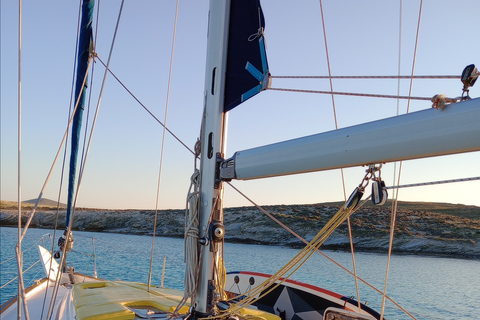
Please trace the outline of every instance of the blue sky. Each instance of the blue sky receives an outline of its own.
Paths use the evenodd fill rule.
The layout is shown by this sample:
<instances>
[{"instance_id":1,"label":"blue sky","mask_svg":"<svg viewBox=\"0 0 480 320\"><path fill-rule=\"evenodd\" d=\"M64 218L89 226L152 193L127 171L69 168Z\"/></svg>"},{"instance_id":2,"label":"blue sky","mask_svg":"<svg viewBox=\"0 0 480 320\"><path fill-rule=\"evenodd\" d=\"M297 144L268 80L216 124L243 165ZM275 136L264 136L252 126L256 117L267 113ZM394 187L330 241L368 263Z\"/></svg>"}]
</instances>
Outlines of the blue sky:
<instances>
[{"instance_id":1,"label":"blue sky","mask_svg":"<svg viewBox=\"0 0 480 320\"><path fill-rule=\"evenodd\" d=\"M43 1L23 0L22 52L22 196L24 200L37 197L59 146L67 122L74 58L78 4L71 1ZM162 129L112 78L108 76L78 202L79 206L106 208L154 208L159 168ZM126 0L110 68L139 99L161 120L164 116L176 0L132 1ZM399 29L399 1L323 1L332 75L398 75ZM229 113L227 157L242 149L335 129L331 97L327 95L299 94L267 90ZM181 0L180 3L167 126L192 148L199 133L203 99L208 1ZM292 1L263 0L266 28L267 54L272 75L328 75L319 5L317 0ZM480 44L476 39L480 24L474 13L480 10L479 1L425 1L423 6L415 75L459 75L465 66L472 63L480 64ZM17 200L17 158L18 4L14 1L1 1L1 200ZM259 204L298 204L343 200L340 170L233 183ZM193 168L193 155L167 135L161 181L160 208L183 208ZM401 183L410 183L479 176L480 153L472 153L404 162ZM335 96L339 128L396 115L397 100ZM479 181L457 184L401 190L398 199L408 201L434 201L480 205ZM403 1L401 75L410 75L420 1ZM101 1L97 53L106 63L120 1ZM397 80L333 80L334 91L397 94ZM412 96L430 97L441 92L453 97L460 95L462 86L459 80L415 80ZM275 80L272 87L300 88L330 90L327 80ZM345 169L347 194L351 192L364 176L364 168ZM60 160L45 193L46 198L57 199L61 168ZM226 185L225 206L250 205ZM97 97L104 70L98 61L95 66L93 97ZM394 164L386 164L381 174L388 186L393 184ZM430 102L411 101L411 111L430 108ZM401 95L408 95L409 82L401 81ZM92 97L89 125L98 101ZM469 92L473 98L479 95L478 84ZM400 114L406 111L406 101L400 101Z\"/></svg>"}]
</instances>

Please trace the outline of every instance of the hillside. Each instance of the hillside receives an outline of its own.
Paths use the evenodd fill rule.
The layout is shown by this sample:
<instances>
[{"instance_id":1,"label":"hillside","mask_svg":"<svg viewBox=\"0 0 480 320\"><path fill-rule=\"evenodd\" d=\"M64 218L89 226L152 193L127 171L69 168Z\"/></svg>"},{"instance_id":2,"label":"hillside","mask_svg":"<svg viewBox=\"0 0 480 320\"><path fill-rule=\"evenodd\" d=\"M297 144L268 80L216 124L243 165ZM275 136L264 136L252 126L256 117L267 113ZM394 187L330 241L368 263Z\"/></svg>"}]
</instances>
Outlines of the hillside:
<instances>
[{"instance_id":1,"label":"hillside","mask_svg":"<svg viewBox=\"0 0 480 320\"><path fill-rule=\"evenodd\" d=\"M395 232L394 253L401 253L444 256L480 259L480 207L455 204L439 203L401 202L398 209ZM298 247L304 244L254 207L225 208L226 241L291 246ZM77 209L73 226L74 230L106 232L117 232L135 234L151 234L153 229L154 210L115 210ZM390 205L379 207L367 204L351 217L355 249L359 251L378 252L387 252L390 223ZM280 205L264 207L269 213L307 240L312 239L338 209L339 202L307 205ZM157 236L184 237L184 210L163 210L158 213ZM324 245L323 249L346 250L350 248L346 223L343 223ZM56 207L40 207L32 222L32 227L52 229L56 219ZM16 206L12 209L12 203L6 204L2 201L0 213L0 225L5 226L17 226ZM60 229L64 229L65 209L59 211ZM27 221L27 208L22 215L22 221Z\"/></svg>"},{"instance_id":2,"label":"hillside","mask_svg":"<svg viewBox=\"0 0 480 320\"><path fill-rule=\"evenodd\" d=\"M57 201L50 200L48 199L44 199L42 198L39 203L38 208L39 209L52 210L57 208ZM0 209L5 210L18 210L18 203L15 201L2 201L4 200L0 201ZM27 209L25 210L31 209L33 208L37 200L38 199L32 199L30 200L22 201L22 209ZM60 208L66 208L66 204L62 203L60 203Z\"/></svg>"},{"instance_id":3,"label":"hillside","mask_svg":"<svg viewBox=\"0 0 480 320\"><path fill-rule=\"evenodd\" d=\"M57 207L57 201L46 199L42 198L39 203L39 205L44 206ZM21 202L24 204L32 204L34 205L36 203L37 199L30 199L32 200L28 200ZM60 203L59 206L62 207L66 208L67 206L66 204L62 203Z\"/></svg>"}]
</instances>

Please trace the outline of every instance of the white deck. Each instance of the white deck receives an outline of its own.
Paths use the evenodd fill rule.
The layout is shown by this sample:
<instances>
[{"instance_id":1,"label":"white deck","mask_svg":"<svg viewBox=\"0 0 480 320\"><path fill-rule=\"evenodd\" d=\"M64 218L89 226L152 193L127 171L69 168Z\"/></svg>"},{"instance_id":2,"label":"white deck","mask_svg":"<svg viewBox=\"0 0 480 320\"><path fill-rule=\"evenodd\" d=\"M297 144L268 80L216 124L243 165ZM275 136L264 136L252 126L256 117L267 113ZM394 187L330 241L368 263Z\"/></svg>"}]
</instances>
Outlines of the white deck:
<instances>
[{"instance_id":1,"label":"white deck","mask_svg":"<svg viewBox=\"0 0 480 320\"><path fill-rule=\"evenodd\" d=\"M29 288L26 295L28 311L30 319L39 319L41 318L46 319L54 287L54 282L43 279L39 285L35 285ZM51 319L74 319L75 315L72 298L72 286L68 284L69 285L60 285L56 297L56 302L54 305ZM1 313L0 318L3 320L12 320L17 319L17 304L15 300L5 311ZM22 307L22 319L26 319L25 315L23 311L23 305ZM44 300L46 301L44 305Z\"/></svg>"}]
</instances>

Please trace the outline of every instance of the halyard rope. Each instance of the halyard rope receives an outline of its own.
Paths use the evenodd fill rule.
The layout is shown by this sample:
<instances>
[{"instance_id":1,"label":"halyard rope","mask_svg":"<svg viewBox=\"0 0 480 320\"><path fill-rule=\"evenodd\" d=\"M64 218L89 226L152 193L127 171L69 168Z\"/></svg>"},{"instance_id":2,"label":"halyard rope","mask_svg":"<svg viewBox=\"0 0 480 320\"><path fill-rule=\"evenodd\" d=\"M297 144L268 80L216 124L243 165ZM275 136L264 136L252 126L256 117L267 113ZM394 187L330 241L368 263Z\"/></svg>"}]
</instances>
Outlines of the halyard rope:
<instances>
[{"instance_id":1,"label":"halyard rope","mask_svg":"<svg viewBox=\"0 0 480 320\"><path fill-rule=\"evenodd\" d=\"M284 91L287 92L308 93L325 94L329 94L349 96L355 96L368 97L383 98L406 99L418 100L431 101L432 97L421 97L403 96L397 95L375 94L360 93L342 92L337 92L317 90L296 89L278 88L271 87L266 90Z\"/></svg>"},{"instance_id":2,"label":"halyard rope","mask_svg":"<svg viewBox=\"0 0 480 320\"><path fill-rule=\"evenodd\" d=\"M18 91L18 128L17 135L18 139L17 148L18 155L17 166L17 193L18 227L18 241L16 246L17 270L19 279L18 284L17 318L21 319L21 309L20 305L23 301L23 306L25 318L29 320L29 316L25 293L25 289L22 271L23 265L23 257L21 254L21 247L23 238L22 231L22 214L21 209L22 205L21 196L21 144L21 137L22 129L21 131L22 107L21 93L22 85L22 81L21 77L22 73L22 64L21 60L22 54L22 1L20 0L18 8L18 81L17 85Z\"/></svg>"},{"instance_id":3,"label":"halyard rope","mask_svg":"<svg viewBox=\"0 0 480 320\"><path fill-rule=\"evenodd\" d=\"M475 181L480 180L480 176L476 177L462 178L454 179L437 181L425 182L408 184L392 186L386 187L386 189L396 189L414 187L424 186L435 185L452 183L463 182Z\"/></svg>"},{"instance_id":4,"label":"halyard rope","mask_svg":"<svg viewBox=\"0 0 480 320\"><path fill-rule=\"evenodd\" d=\"M382 319L384 314L385 302L386 289L389 270L391 251L391 245L393 241L393 232L395 223L396 215L397 204L398 194L398 190L395 190L391 210L391 221L389 243L387 258L387 262L385 274L384 286L382 294L381 310L380 312L381 314L380 319ZM402 41L402 13L403 1L401 0L399 2L399 33L398 40L399 44L398 53L398 75L401 71ZM396 180L397 167L397 162L394 163L393 178L394 184ZM401 82L398 78L397 87L397 95L400 95ZM399 183L401 174L402 162L400 162L398 173L398 180L397 184ZM397 99L397 117L400 113L400 99ZM407 101L408 107L410 104L410 98ZM413 79L409 81L412 83ZM410 94L407 96L409 97L412 95Z\"/></svg>"},{"instance_id":5,"label":"halyard rope","mask_svg":"<svg viewBox=\"0 0 480 320\"><path fill-rule=\"evenodd\" d=\"M76 43L72 69L72 77L68 119L72 118L73 122L72 110L75 105L75 110L76 110L77 103L73 104L74 102L75 83L76 73L76 57L78 56L79 38L80 34L81 20L82 4L83 3L79 2L78 10L77 27ZM67 155L67 144L65 144L62 163L59 186L58 191L54 230L53 235L53 239L56 239L56 234L57 230L60 211L60 201L62 193L63 187L64 177ZM44 296L41 313L41 319L43 318L44 310L46 305L48 290L46 290ZM47 277L50 278L51 271L53 262L53 259L50 259L49 267L49 271ZM52 240L51 247L51 254L53 255L55 248L55 244ZM69 132L68 131L69 126L68 124L65 139L68 139ZM91 92L93 85L90 85L90 89L89 100L91 97ZM89 104L87 115L87 124L88 122L88 113L90 109L90 99ZM91 80L91 84L93 83L93 74ZM84 89L82 85L82 95ZM87 131L85 128L85 138ZM93 42L96 43L96 37ZM98 18L98 10L97 11L97 20ZM94 69L92 66L92 74ZM98 31L98 24L96 28ZM84 151L85 145L84 144L83 149ZM81 158L83 160L83 154ZM89 67L86 69L89 70ZM75 114L74 110L73 114Z\"/></svg>"},{"instance_id":6,"label":"halyard rope","mask_svg":"<svg viewBox=\"0 0 480 320\"><path fill-rule=\"evenodd\" d=\"M160 194L161 176L163 164L164 153L165 145L166 127L168 112L170 91L172 74L176 34L177 26L178 14L179 0L177 0L172 41L171 55L169 72L167 89L166 100L165 112L164 117L164 123L162 135L161 152L159 163L159 168L156 199L155 214L153 230L152 243L150 263L149 273L148 278L147 291L150 292L152 270L154 253L155 236L156 232L156 227L158 215L158 209Z\"/></svg>"},{"instance_id":7,"label":"halyard rope","mask_svg":"<svg viewBox=\"0 0 480 320\"><path fill-rule=\"evenodd\" d=\"M304 249L303 249L283 267L260 285L245 293L246 297L230 307L227 311L223 312L216 316L208 317L210 319L223 317L227 314L232 314L238 312L244 307L254 303L272 291L297 271L320 247L337 228L342 223L355 211L360 207L358 204L365 188L372 176L371 170L367 170L366 174L359 186L357 187L348 200L307 245Z\"/></svg>"},{"instance_id":8,"label":"halyard rope","mask_svg":"<svg viewBox=\"0 0 480 320\"><path fill-rule=\"evenodd\" d=\"M263 208L251 199L241 191L229 182L227 182L232 188L266 215L271 219L293 235L300 240L306 244L309 242L296 233L286 225L284 224ZM349 270L333 259L320 250L317 250L317 252L336 265L354 277L354 273ZM411 314L390 297L386 294L386 298L406 314L412 318L415 318ZM383 294L380 290L376 288L361 277L358 277L358 281L359 280L373 290L380 294ZM369 200L370 197L367 197L357 208L361 208L365 202Z\"/></svg>"},{"instance_id":9,"label":"halyard rope","mask_svg":"<svg viewBox=\"0 0 480 320\"><path fill-rule=\"evenodd\" d=\"M271 75L270 78L275 79L275 78L280 79L460 79L461 77L457 75L419 75L403 76L399 75L395 76L390 76L386 75L380 76L279 76Z\"/></svg>"},{"instance_id":10,"label":"halyard rope","mask_svg":"<svg viewBox=\"0 0 480 320\"><path fill-rule=\"evenodd\" d=\"M395 197L392 203L392 217L391 221L389 242L387 263L386 270L384 285L384 289L382 297L381 312L380 319L383 319L385 309L387 284L392 251L393 249L393 240L395 231L395 227L398 204L398 200L399 190L397 189L395 193ZM416 57L418 44L419 33L423 1L421 0L419 7L418 22L417 27L415 44L413 58L411 76L413 77L415 68ZM402 28L401 24L402 20L402 1L400 1L400 32L399 41L401 44L401 32ZM399 168L397 184L398 186L400 183L400 181L403 163L404 162L400 161ZM409 93L408 97L412 97L411 96L413 85L413 79L414 78L410 79ZM407 109L406 113L409 113L411 99L409 98L407 101ZM400 64L401 54L399 54L399 73L400 71ZM400 79L398 85L398 90L400 90ZM397 106L397 114L399 110Z\"/></svg>"},{"instance_id":11,"label":"halyard rope","mask_svg":"<svg viewBox=\"0 0 480 320\"><path fill-rule=\"evenodd\" d=\"M71 221L73 221L79 191L82 183L84 170L89 152L98 115L100 107L101 100L103 93L110 63L117 34L122 13L124 4L124 0L122 0L119 10L113 37L111 44L108 58L105 72L103 78L95 113L88 141L84 159L80 168L80 172L76 190L74 197L73 209L71 215ZM52 309L54 300L55 301L58 290L60 279L60 273L61 272L57 273L57 278L55 282L54 294L54 298L51 300L49 309L47 315L49 319L53 311ZM66 252L66 244L63 249L59 265L62 266L65 260ZM71 222L66 231L67 238L71 234L72 224ZM93 54L89 58L89 63L91 63ZM85 79L88 73L89 65L86 72ZM78 96L77 106L79 100L81 95Z\"/></svg>"},{"instance_id":12,"label":"halyard rope","mask_svg":"<svg viewBox=\"0 0 480 320\"><path fill-rule=\"evenodd\" d=\"M207 319L211 319L223 317L227 314L232 314L239 311L246 306L250 305L257 301L272 291L287 279L301 267L318 249L324 242L343 221L357 209L357 207L353 205L348 208L345 203L339 210L330 220L318 233L307 246L298 253L293 259L268 279L258 286L248 292L248 296L230 307L227 311L221 313L217 316L209 317Z\"/></svg>"},{"instance_id":13,"label":"halyard rope","mask_svg":"<svg viewBox=\"0 0 480 320\"><path fill-rule=\"evenodd\" d=\"M325 47L327 64L328 68L328 77L330 86L331 96L333 111L335 125L335 129L338 129L338 123L337 118L335 101L335 97L333 89L333 85L331 69L327 39L325 24L324 14L322 0L319 1L320 6L320 10L323 32ZM349 234L349 238L351 250L353 270L354 275L358 306L359 310L361 307L359 289L358 285L357 272L354 252L354 248L350 218L347 216L347 223ZM344 197L345 202L347 198L345 183L345 177L343 168L340 169L341 175L342 185Z\"/></svg>"},{"instance_id":14,"label":"halyard rope","mask_svg":"<svg viewBox=\"0 0 480 320\"><path fill-rule=\"evenodd\" d=\"M38 207L40 200L43 196L44 192L53 173L55 166L68 134L68 132L73 121L73 114L70 119L66 129L60 145L56 155L46 179L44 183L41 191L36 201L32 210L29 215L29 217L23 229L21 237L23 239L28 229ZM82 91L85 86L85 82L87 77L88 71L84 77L84 81L82 87ZM73 113L74 115L76 110L78 106L78 99ZM89 63L91 64L91 59ZM90 66L87 68L87 71Z\"/></svg>"},{"instance_id":15,"label":"halyard rope","mask_svg":"<svg viewBox=\"0 0 480 320\"><path fill-rule=\"evenodd\" d=\"M189 151L193 154L195 154L195 152L190 148L179 138L169 129L149 110L127 87L112 71L109 67L108 69L107 66L98 56L96 57L108 70L108 71L117 81L145 110L146 111L162 126L165 127L166 131L168 132L181 144Z\"/></svg>"}]
</instances>

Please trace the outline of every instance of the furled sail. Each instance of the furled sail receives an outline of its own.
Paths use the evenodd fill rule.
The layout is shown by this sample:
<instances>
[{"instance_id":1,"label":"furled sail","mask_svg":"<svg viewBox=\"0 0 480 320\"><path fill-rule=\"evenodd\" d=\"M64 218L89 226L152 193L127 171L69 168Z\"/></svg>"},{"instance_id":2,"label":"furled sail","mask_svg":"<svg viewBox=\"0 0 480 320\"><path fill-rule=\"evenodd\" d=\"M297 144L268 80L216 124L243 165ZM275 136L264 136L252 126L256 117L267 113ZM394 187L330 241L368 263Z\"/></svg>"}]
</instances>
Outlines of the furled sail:
<instances>
[{"instance_id":1,"label":"furled sail","mask_svg":"<svg viewBox=\"0 0 480 320\"><path fill-rule=\"evenodd\" d=\"M82 5L82 14L79 38L77 65L75 88L75 104L79 103L75 110L72 126L70 163L69 172L68 201L67 203L66 226L65 233L59 241L60 248L67 239L67 232L70 224L73 211L74 194L76 175L77 161L83 112L86 93L84 89L88 80L86 76L89 64L90 50L92 43L92 21L94 6L94 0L83 0Z\"/></svg>"},{"instance_id":2,"label":"furled sail","mask_svg":"<svg viewBox=\"0 0 480 320\"><path fill-rule=\"evenodd\" d=\"M265 43L263 31L265 26L264 16L260 4L260 0L232 0L231 5L228 48L224 112L226 112L234 108L241 103L268 87L269 81L269 74L267 61L265 51Z\"/></svg>"}]
</instances>

